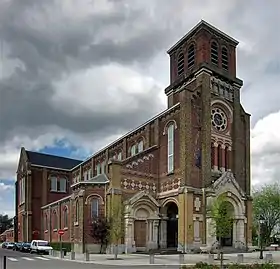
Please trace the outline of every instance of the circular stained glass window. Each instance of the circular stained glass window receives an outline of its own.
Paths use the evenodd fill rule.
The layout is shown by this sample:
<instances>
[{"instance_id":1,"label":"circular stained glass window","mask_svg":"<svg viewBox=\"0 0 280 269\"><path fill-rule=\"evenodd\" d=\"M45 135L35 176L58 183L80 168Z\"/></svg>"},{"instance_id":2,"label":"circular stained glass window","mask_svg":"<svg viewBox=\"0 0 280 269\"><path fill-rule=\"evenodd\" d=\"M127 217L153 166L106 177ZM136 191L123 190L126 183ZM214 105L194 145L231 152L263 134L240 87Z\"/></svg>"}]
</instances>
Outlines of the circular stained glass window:
<instances>
[{"instance_id":1,"label":"circular stained glass window","mask_svg":"<svg viewBox=\"0 0 280 269\"><path fill-rule=\"evenodd\" d=\"M217 107L216 108L212 108L211 113L211 121L212 125L216 130L221 131L225 131L227 127L228 122L227 119L226 113L221 109Z\"/></svg>"}]
</instances>

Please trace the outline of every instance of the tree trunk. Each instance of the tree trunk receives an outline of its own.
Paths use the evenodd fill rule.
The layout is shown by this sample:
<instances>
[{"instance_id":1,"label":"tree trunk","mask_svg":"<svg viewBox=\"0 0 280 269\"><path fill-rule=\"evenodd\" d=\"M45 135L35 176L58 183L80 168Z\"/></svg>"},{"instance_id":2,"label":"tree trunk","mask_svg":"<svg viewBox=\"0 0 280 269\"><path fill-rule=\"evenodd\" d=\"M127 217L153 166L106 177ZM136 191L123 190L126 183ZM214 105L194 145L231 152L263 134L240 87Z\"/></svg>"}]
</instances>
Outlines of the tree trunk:
<instances>
[{"instance_id":1,"label":"tree trunk","mask_svg":"<svg viewBox=\"0 0 280 269\"><path fill-rule=\"evenodd\" d=\"M118 245L115 245L114 250L114 259L117 260L118 256Z\"/></svg>"},{"instance_id":2,"label":"tree trunk","mask_svg":"<svg viewBox=\"0 0 280 269\"><path fill-rule=\"evenodd\" d=\"M222 245L222 239L223 238L219 237L218 246L218 250L217 259L220 260L221 259Z\"/></svg>"}]
</instances>

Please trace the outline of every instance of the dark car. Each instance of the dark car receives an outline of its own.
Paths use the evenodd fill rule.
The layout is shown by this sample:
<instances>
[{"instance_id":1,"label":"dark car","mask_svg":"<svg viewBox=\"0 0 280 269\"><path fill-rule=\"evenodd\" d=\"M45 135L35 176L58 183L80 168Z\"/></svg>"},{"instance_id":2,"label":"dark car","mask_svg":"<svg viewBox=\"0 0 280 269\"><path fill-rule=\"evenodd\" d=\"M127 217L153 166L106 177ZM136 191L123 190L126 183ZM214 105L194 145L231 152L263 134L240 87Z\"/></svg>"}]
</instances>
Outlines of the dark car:
<instances>
[{"instance_id":1,"label":"dark car","mask_svg":"<svg viewBox=\"0 0 280 269\"><path fill-rule=\"evenodd\" d=\"M19 251L23 243L19 242L17 243L15 243L13 249L15 251Z\"/></svg>"},{"instance_id":2,"label":"dark car","mask_svg":"<svg viewBox=\"0 0 280 269\"><path fill-rule=\"evenodd\" d=\"M22 252L30 252L31 250L31 243L22 243L20 250Z\"/></svg>"}]
</instances>

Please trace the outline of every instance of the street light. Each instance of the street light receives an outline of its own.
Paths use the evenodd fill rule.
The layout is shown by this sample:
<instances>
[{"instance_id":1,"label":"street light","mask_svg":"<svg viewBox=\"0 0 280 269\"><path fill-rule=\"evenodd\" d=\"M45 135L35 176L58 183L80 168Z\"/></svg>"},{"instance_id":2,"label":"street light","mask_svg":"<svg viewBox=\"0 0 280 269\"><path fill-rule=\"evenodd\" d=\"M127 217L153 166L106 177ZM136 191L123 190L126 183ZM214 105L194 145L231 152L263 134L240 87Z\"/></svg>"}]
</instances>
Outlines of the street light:
<instances>
[{"instance_id":1,"label":"street light","mask_svg":"<svg viewBox=\"0 0 280 269\"><path fill-rule=\"evenodd\" d=\"M260 217L259 222L260 227L259 225L260 239L260 254L259 259L263 259L263 233L265 220L264 219L261 215Z\"/></svg>"}]
</instances>

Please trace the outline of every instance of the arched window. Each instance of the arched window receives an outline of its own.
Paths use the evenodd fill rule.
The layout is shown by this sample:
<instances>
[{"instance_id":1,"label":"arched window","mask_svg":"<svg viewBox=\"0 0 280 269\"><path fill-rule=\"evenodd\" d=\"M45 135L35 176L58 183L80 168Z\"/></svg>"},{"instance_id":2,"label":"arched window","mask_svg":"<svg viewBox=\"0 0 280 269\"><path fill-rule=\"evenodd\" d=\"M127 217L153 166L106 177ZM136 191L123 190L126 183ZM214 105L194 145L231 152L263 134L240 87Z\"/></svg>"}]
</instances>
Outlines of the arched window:
<instances>
[{"instance_id":1,"label":"arched window","mask_svg":"<svg viewBox=\"0 0 280 269\"><path fill-rule=\"evenodd\" d=\"M216 42L214 40L211 44L211 60L212 64L217 65L218 65L218 46Z\"/></svg>"},{"instance_id":2,"label":"arched window","mask_svg":"<svg viewBox=\"0 0 280 269\"><path fill-rule=\"evenodd\" d=\"M132 145L130 150L131 156L134 156L136 153L136 145L134 145L136 144Z\"/></svg>"},{"instance_id":3,"label":"arched window","mask_svg":"<svg viewBox=\"0 0 280 269\"><path fill-rule=\"evenodd\" d=\"M181 51L178 56L177 63L177 72L178 76L179 76L184 73L184 55Z\"/></svg>"},{"instance_id":4,"label":"arched window","mask_svg":"<svg viewBox=\"0 0 280 269\"><path fill-rule=\"evenodd\" d=\"M45 214L45 230L48 230L48 216L49 215Z\"/></svg>"},{"instance_id":5,"label":"arched window","mask_svg":"<svg viewBox=\"0 0 280 269\"><path fill-rule=\"evenodd\" d=\"M228 147L225 147L225 153L224 151L225 157L225 169L228 170L229 168L229 152Z\"/></svg>"},{"instance_id":6,"label":"arched window","mask_svg":"<svg viewBox=\"0 0 280 269\"><path fill-rule=\"evenodd\" d=\"M223 47L222 50L222 68L226 70L228 70L228 52L227 48Z\"/></svg>"},{"instance_id":7,"label":"arched window","mask_svg":"<svg viewBox=\"0 0 280 269\"><path fill-rule=\"evenodd\" d=\"M98 163L96 165L96 175L102 174L101 173L101 165L102 164Z\"/></svg>"},{"instance_id":8,"label":"arched window","mask_svg":"<svg viewBox=\"0 0 280 269\"><path fill-rule=\"evenodd\" d=\"M68 227L68 209L66 206L64 209L64 213L63 211L64 215L64 227Z\"/></svg>"},{"instance_id":9,"label":"arched window","mask_svg":"<svg viewBox=\"0 0 280 269\"><path fill-rule=\"evenodd\" d=\"M58 216L56 211L54 209L53 214L53 229L58 229Z\"/></svg>"},{"instance_id":10,"label":"arched window","mask_svg":"<svg viewBox=\"0 0 280 269\"><path fill-rule=\"evenodd\" d=\"M78 223L79 221L79 202L77 199L75 206L75 222Z\"/></svg>"},{"instance_id":11,"label":"arched window","mask_svg":"<svg viewBox=\"0 0 280 269\"><path fill-rule=\"evenodd\" d=\"M195 61L195 48L194 44L191 44L188 49L188 68L190 68L194 65Z\"/></svg>"},{"instance_id":12,"label":"arched window","mask_svg":"<svg viewBox=\"0 0 280 269\"><path fill-rule=\"evenodd\" d=\"M143 151L144 149L144 143L142 139L140 142L139 140L138 147L138 151L137 149L138 153L139 153Z\"/></svg>"},{"instance_id":13,"label":"arched window","mask_svg":"<svg viewBox=\"0 0 280 269\"><path fill-rule=\"evenodd\" d=\"M91 217L92 219L97 218L98 218L99 212L99 200L98 198L94 198L93 200L92 198L91 207Z\"/></svg>"},{"instance_id":14,"label":"arched window","mask_svg":"<svg viewBox=\"0 0 280 269\"><path fill-rule=\"evenodd\" d=\"M220 170L222 167L222 149L221 145L218 145L218 166Z\"/></svg>"},{"instance_id":15,"label":"arched window","mask_svg":"<svg viewBox=\"0 0 280 269\"><path fill-rule=\"evenodd\" d=\"M118 155L118 160L122 160L122 152L119 152Z\"/></svg>"},{"instance_id":16,"label":"arched window","mask_svg":"<svg viewBox=\"0 0 280 269\"><path fill-rule=\"evenodd\" d=\"M168 144L167 155L168 153L167 159L168 157L168 173L170 173L174 171L174 128L174 124L170 124L168 127L167 134Z\"/></svg>"}]
</instances>

